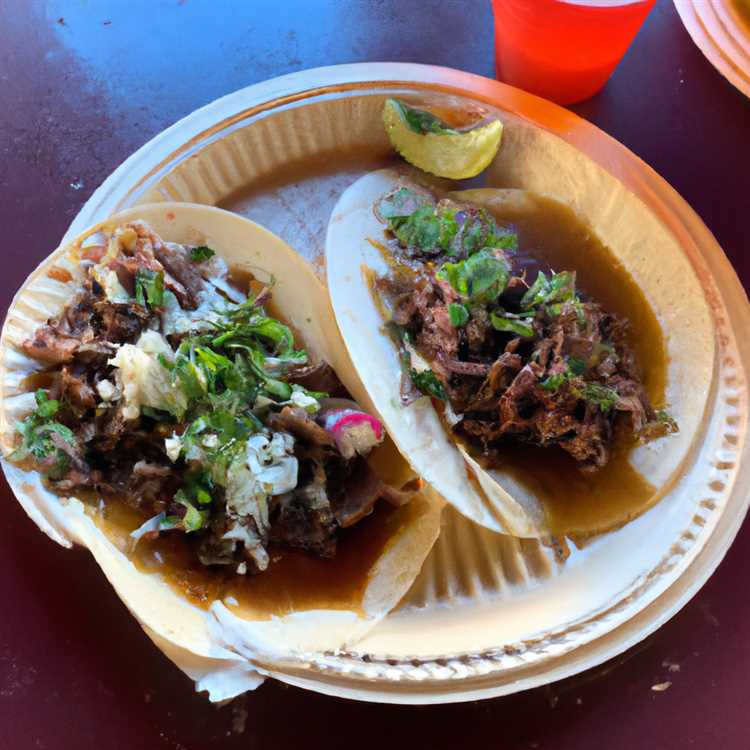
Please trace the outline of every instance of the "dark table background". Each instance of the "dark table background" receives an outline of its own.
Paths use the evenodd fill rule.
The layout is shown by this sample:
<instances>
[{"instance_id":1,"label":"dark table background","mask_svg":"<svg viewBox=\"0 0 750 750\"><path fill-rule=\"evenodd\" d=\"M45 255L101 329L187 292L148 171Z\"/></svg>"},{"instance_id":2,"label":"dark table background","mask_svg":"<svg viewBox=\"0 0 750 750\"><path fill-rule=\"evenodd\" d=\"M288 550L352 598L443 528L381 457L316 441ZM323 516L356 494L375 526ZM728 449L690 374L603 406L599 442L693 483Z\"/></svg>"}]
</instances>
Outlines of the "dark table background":
<instances>
[{"instance_id":1,"label":"dark table background","mask_svg":"<svg viewBox=\"0 0 750 750\"><path fill-rule=\"evenodd\" d=\"M28 520L2 480L0 492L0 750L94 747L104 750L242 748L422 746L587 749L749 748L748 697L750 693L750 527L747 523L714 577L684 610L643 644L600 668L549 687L481 703L425 707L379 706L338 700L271 683L225 707L213 707L151 644L114 594L87 553L57 548ZM3 234L0 291L2 312L25 275L56 245L83 202L125 157L169 124L216 97L261 80L300 69L344 62L396 60L446 65L493 77L492 17L487 0L72 0L51 2L0 0L0 225ZM750 283L747 230L750 213L750 103L713 70L685 32L670 1L660 0L604 92L574 109L624 143L658 171L689 201L716 235L746 284ZM651 686L668 681L670 688L658 693Z\"/></svg>"}]
</instances>

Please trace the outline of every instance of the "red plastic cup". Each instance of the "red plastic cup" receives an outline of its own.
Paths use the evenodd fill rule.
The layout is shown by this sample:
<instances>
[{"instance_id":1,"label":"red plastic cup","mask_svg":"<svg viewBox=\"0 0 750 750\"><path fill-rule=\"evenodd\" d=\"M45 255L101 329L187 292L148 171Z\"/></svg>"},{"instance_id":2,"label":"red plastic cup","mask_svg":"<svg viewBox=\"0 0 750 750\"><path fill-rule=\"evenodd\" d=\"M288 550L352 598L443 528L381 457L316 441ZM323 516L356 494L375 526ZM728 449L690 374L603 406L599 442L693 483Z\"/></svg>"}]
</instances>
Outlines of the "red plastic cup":
<instances>
[{"instance_id":1,"label":"red plastic cup","mask_svg":"<svg viewBox=\"0 0 750 750\"><path fill-rule=\"evenodd\" d=\"M492 0L495 20L496 64L498 79L510 84L561 104L571 104L591 97L604 86L640 28L656 0Z\"/></svg>"}]
</instances>

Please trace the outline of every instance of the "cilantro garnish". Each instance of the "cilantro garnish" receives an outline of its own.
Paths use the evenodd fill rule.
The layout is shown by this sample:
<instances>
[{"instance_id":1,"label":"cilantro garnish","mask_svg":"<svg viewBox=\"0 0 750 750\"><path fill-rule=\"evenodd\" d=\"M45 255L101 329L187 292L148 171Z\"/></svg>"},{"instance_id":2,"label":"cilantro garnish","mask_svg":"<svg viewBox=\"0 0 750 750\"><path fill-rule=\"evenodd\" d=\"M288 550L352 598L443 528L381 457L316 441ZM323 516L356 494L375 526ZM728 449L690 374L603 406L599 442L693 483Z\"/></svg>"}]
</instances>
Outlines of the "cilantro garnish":
<instances>
[{"instance_id":1,"label":"cilantro garnish","mask_svg":"<svg viewBox=\"0 0 750 750\"><path fill-rule=\"evenodd\" d=\"M419 208L407 217L398 219L390 219L391 228L400 243L405 247L414 247L423 253L436 255L448 251L459 228L454 217L450 212L438 213L432 205L426 205Z\"/></svg>"},{"instance_id":2,"label":"cilantro garnish","mask_svg":"<svg viewBox=\"0 0 750 750\"><path fill-rule=\"evenodd\" d=\"M206 261L215 255L215 251L207 246L198 246L190 249L190 259L194 262L198 263Z\"/></svg>"},{"instance_id":3,"label":"cilantro garnish","mask_svg":"<svg viewBox=\"0 0 750 750\"><path fill-rule=\"evenodd\" d=\"M450 303L448 306L449 317L452 325L457 328L463 327L469 321L469 312L465 305L454 303Z\"/></svg>"},{"instance_id":4,"label":"cilantro garnish","mask_svg":"<svg viewBox=\"0 0 750 750\"><path fill-rule=\"evenodd\" d=\"M575 289L575 273L566 271L548 276L541 270L531 287L526 292L521 300L521 307L527 310L543 305L573 301L577 300Z\"/></svg>"},{"instance_id":5,"label":"cilantro garnish","mask_svg":"<svg viewBox=\"0 0 750 750\"><path fill-rule=\"evenodd\" d=\"M511 317L506 317L493 311L490 315L490 321L493 327L498 331L511 333L526 338L531 338L535 334L533 326L529 323L519 319L515 316Z\"/></svg>"},{"instance_id":6,"label":"cilantro garnish","mask_svg":"<svg viewBox=\"0 0 750 750\"><path fill-rule=\"evenodd\" d=\"M166 530L179 529L189 533L197 531L204 527L208 523L211 513L207 510L199 510L189 498L184 489L180 489L175 494L173 500L177 503L185 508L185 514L181 517L174 515L169 515L164 518L160 525L160 530Z\"/></svg>"},{"instance_id":7,"label":"cilantro garnish","mask_svg":"<svg viewBox=\"0 0 750 750\"><path fill-rule=\"evenodd\" d=\"M429 198L418 192L402 187L384 197L378 204L378 214L384 219L402 247L424 254L433 256L444 254L464 259L483 249L495 249L512 250L517 248L517 236L512 232L498 225L486 211L464 209L459 206L437 206Z\"/></svg>"},{"instance_id":8,"label":"cilantro garnish","mask_svg":"<svg viewBox=\"0 0 750 750\"><path fill-rule=\"evenodd\" d=\"M163 271L153 271L149 269L139 269L135 276L135 295L137 303L145 307L147 303L153 307L161 307L164 302L164 275Z\"/></svg>"},{"instance_id":9,"label":"cilantro garnish","mask_svg":"<svg viewBox=\"0 0 750 750\"><path fill-rule=\"evenodd\" d=\"M11 460L18 461L31 457L40 461L44 459L54 459L49 466L45 466L44 472L53 479L62 477L69 467L70 459L66 452L56 445L51 435L56 434L72 447L76 446L75 434L66 426L54 420L60 408L59 400L50 399L46 391L40 389L35 392L36 409L22 421L17 423L17 429L22 437L21 445L11 454Z\"/></svg>"},{"instance_id":10,"label":"cilantro garnish","mask_svg":"<svg viewBox=\"0 0 750 750\"><path fill-rule=\"evenodd\" d=\"M448 398L443 385L432 370L426 370L418 372L412 368L409 373L412 381L418 390L424 394L438 399L447 402Z\"/></svg>"},{"instance_id":11,"label":"cilantro garnish","mask_svg":"<svg viewBox=\"0 0 750 750\"><path fill-rule=\"evenodd\" d=\"M620 397L617 391L609 387L596 383L586 383L581 390L576 389L576 394L588 402L599 407L601 411L605 413L611 410L615 405Z\"/></svg>"},{"instance_id":12,"label":"cilantro garnish","mask_svg":"<svg viewBox=\"0 0 750 750\"><path fill-rule=\"evenodd\" d=\"M491 250L485 249L471 256L465 260L454 263L445 263L437 273L437 278L448 282L463 300L474 303L487 304L494 302L504 291L510 277L510 267L504 258L496 256Z\"/></svg>"},{"instance_id":13,"label":"cilantro garnish","mask_svg":"<svg viewBox=\"0 0 750 750\"><path fill-rule=\"evenodd\" d=\"M380 216L387 221L396 225L413 214L418 209L424 206L434 206L432 200L423 194L405 187L401 187L383 197L377 205L377 210Z\"/></svg>"}]
</instances>

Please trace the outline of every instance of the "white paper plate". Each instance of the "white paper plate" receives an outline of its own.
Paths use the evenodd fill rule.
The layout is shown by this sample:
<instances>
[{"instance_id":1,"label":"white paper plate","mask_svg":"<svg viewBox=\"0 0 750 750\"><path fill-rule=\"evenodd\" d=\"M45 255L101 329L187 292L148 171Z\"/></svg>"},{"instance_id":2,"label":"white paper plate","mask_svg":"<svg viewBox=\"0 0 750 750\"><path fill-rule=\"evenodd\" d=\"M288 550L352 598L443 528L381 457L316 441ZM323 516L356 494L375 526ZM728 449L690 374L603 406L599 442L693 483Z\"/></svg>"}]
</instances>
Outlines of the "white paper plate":
<instances>
[{"instance_id":1,"label":"white paper plate","mask_svg":"<svg viewBox=\"0 0 750 750\"><path fill-rule=\"evenodd\" d=\"M679 487L656 507L620 530L595 540L560 567L540 544L492 534L449 511L442 533L421 574L401 605L349 653L319 653L306 665L271 674L289 683L340 696L385 702L428 703L470 700L514 692L568 676L606 660L644 638L677 611L700 588L724 555L747 511L749 471L746 438L748 415L747 374L750 352L747 335L738 341L734 332L750 330L748 301L729 263L706 227L670 186L620 144L566 110L500 83L452 70L406 64L363 64L319 69L287 76L240 90L193 113L151 140L117 169L92 196L68 230L71 237L120 208L163 200L203 202L235 210L272 229L315 265L319 263L329 214L341 191L363 172L384 165L391 156L383 130L375 127L384 96L397 93L428 96L445 105L485 109L500 114L509 132L533 132L541 147L577 149L585 169L605 169L646 204L678 241L700 279L717 327L717 356L705 433Z\"/></svg>"},{"instance_id":2,"label":"white paper plate","mask_svg":"<svg viewBox=\"0 0 750 750\"><path fill-rule=\"evenodd\" d=\"M747 0L674 0L675 6L682 21L693 40L709 61L727 80L746 96L750 97L750 7Z\"/></svg>"}]
</instances>

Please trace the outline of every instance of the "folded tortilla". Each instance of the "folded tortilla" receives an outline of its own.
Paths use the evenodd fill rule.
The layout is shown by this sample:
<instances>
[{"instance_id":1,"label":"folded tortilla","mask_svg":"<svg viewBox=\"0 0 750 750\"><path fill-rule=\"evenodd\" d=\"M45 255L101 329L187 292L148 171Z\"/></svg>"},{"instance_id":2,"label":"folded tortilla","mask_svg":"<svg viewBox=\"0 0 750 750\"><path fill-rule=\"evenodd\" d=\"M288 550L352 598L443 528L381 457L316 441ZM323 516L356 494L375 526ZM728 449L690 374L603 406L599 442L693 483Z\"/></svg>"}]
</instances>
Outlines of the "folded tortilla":
<instances>
[{"instance_id":1,"label":"folded tortilla","mask_svg":"<svg viewBox=\"0 0 750 750\"><path fill-rule=\"evenodd\" d=\"M636 447L629 456L630 464L655 490L637 509L616 509L595 519L554 530L578 538L615 528L648 509L672 488L701 433L715 366L715 337L711 312L697 276L681 246L650 211L609 174L591 163L580 164L581 155L571 149L552 154L538 148L534 139L513 139L505 143L494 169L513 189L486 188L451 193L453 199L484 207L502 221L504 211L523 212L536 195L552 198L572 208L581 220L601 239L639 286L661 326L668 358L666 401L679 426L679 432ZM386 193L415 177L411 171L384 169L363 176L343 193L332 214L325 243L328 283L336 319L354 365L388 431L415 471L464 515L487 528L519 537L543 538L551 535L544 505L531 489L518 482L510 470L484 468L449 435L428 397L404 407L398 398L401 367L396 347L383 329L384 320L371 290L372 273L386 275L390 268L378 244L384 241L384 226L373 213L373 205Z\"/></svg>"}]
</instances>

